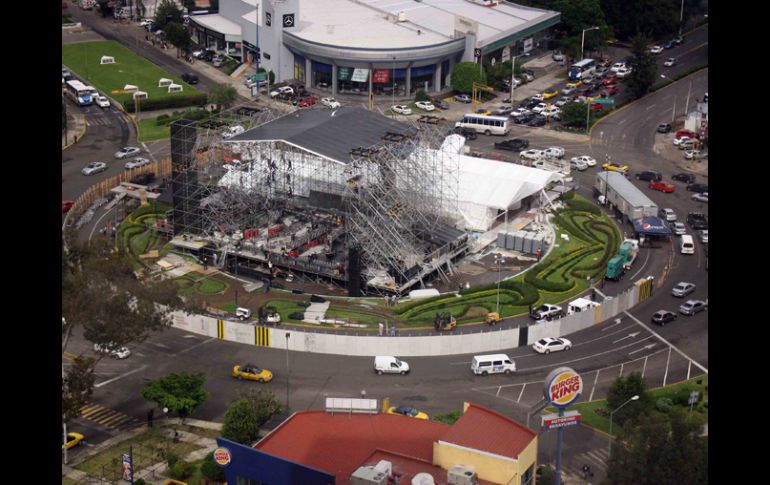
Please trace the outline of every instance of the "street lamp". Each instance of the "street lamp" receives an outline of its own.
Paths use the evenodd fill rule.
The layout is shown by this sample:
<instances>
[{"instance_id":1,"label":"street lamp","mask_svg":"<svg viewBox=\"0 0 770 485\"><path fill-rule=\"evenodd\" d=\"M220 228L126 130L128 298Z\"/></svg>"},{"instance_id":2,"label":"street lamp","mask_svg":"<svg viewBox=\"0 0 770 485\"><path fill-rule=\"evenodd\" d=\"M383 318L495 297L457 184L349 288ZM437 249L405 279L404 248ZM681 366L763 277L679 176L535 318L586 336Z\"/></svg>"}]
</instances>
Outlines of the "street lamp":
<instances>
[{"instance_id":1,"label":"street lamp","mask_svg":"<svg viewBox=\"0 0 770 485\"><path fill-rule=\"evenodd\" d=\"M596 26L582 30L581 51L581 60L583 60L584 44L585 33L586 31L597 30L600 28Z\"/></svg>"},{"instance_id":2,"label":"street lamp","mask_svg":"<svg viewBox=\"0 0 770 485\"><path fill-rule=\"evenodd\" d=\"M290 378L289 355L289 339L291 334L288 332L285 333L286 343L286 360L287 376L286 399L286 403L287 415L290 411L289 397L290 387Z\"/></svg>"},{"instance_id":3,"label":"street lamp","mask_svg":"<svg viewBox=\"0 0 770 485\"><path fill-rule=\"evenodd\" d=\"M684 0L682 0L681 4L680 13L680 17L679 34L680 38L682 34L682 30L683 24L682 26L683 18L683 12Z\"/></svg>"},{"instance_id":4,"label":"street lamp","mask_svg":"<svg viewBox=\"0 0 770 485\"><path fill-rule=\"evenodd\" d=\"M674 96L674 99L672 111L672 120L671 124L673 125L675 121L676 101L676 96ZM663 74L660 74L661 78L668 80L671 82L674 82L674 80ZM688 99L689 97L689 92L688 94Z\"/></svg>"},{"instance_id":5,"label":"street lamp","mask_svg":"<svg viewBox=\"0 0 770 485\"><path fill-rule=\"evenodd\" d=\"M499 254L495 254L494 259L495 264L497 264L498 272L497 298L496 309L496 313L497 311L499 317L499 299L500 293L501 271L501 264L505 264L505 260L503 256Z\"/></svg>"},{"instance_id":6,"label":"street lamp","mask_svg":"<svg viewBox=\"0 0 770 485\"><path fill-rule=\"evenodd\" d=\"M512 56L512 66L511 87L511 97L510 95L511 107L515 106L514 105L514 100L515 78L515 62L516 56Z\"/></svg>"},{"instance_id":7,"label":"street lamp","mask_svg":"<svg viewBox=\"0 0 770 485\"><path fill-rule=\"evenodd\" d=\"M608 459L611 455L612 435L612 418L613 414L631 401L635 401L639 399L639 395L634 395L629 399L613 411L610 414L609 438Z\"/></svg>"}]
</instances>

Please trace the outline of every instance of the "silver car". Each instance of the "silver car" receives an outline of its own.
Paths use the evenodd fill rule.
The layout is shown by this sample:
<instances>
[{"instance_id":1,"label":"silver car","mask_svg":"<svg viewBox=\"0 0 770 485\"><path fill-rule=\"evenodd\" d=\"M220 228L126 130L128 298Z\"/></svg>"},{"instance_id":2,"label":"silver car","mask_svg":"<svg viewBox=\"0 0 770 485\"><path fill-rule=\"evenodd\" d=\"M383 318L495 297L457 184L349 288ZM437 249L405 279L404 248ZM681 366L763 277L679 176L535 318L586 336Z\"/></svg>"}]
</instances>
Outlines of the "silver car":
<instances>
[{"instance_id":1,"label":"silver car","mask_svg":"<svg viewBox=\"0 0 770 485\"><path fill-rule=\"evenodd\" d=\"M678 282L672 289L672 295L676 297L684 297L690 294L695 291L696 285L692 283L686 282Z\"/></svg>"},{"instance_id":2,"label":"silver car","mask_svg":"<svg viewBox=\"0 0 770 485\"><path fill-rule=\"evenodd\" d=\"M700 239L702 243L707 244L708 244L708 230L706 229L702 230L699 230L698 233Z\"/></svg>"},{"instance_id":3,"label":"silver car","mask_svg":"<svg viewBox=\"0 0 770 485\"><path fill-rule=\"evenodd\" d=\"M672 223L671 228L675 235L681 235L686 234L687 230L685 224L677 221L677 222Z\"/></svg>"},{"instance_id":4,"label":"silver car","mask_svg":"<svg viewBox=\"0 0 770 485\"><path fill-rule=\"evenodd\" d=\"M92 162L80 171L84 175L91 175L107 170L107 165L103 162Z\"/></svg>"},{"instance_id":5,"label":"silver car","mask_svg":"<svg viewBox=\"0 0 770 485\"><path fill-rule=\"evenodd\" d=\"M121 159L135 156L140 154L141 149L136 147L124 147L114 154L114 158Z\"/></svg>"},{"instance_id":6,"label":"silver car","mask_svg":"<svg viewBox=\"0 0 770 485\"><path fill-rule=\"evenodd\" d=\"M681 305L678 311L683 314L692 316L699 312L707 309L707 303L703 301L699 300L689 300Z\"/></svg>"}]
</instances>

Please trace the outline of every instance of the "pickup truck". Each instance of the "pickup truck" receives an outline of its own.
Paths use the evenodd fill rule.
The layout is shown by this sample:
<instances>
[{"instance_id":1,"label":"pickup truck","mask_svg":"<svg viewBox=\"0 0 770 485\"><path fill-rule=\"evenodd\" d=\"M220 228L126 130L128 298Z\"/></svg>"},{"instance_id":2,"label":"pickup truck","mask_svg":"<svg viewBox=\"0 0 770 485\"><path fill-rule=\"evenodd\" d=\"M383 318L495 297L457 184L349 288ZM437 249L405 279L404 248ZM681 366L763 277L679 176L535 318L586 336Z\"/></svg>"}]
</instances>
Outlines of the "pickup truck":
<instances>
[{"instance_id":1,"label":"pickup truck","mask_svg":"<svg viewBox=\"0 0 770 485\"><path fill-rule=\"evenodd\" d=\"M545 303L538 307L533 309L530 313L530 317L538 320L545 319L549 320L553 318L557 318L563 315L564 313L563 309L559 306Z\"/></svg>"}]
</instances>

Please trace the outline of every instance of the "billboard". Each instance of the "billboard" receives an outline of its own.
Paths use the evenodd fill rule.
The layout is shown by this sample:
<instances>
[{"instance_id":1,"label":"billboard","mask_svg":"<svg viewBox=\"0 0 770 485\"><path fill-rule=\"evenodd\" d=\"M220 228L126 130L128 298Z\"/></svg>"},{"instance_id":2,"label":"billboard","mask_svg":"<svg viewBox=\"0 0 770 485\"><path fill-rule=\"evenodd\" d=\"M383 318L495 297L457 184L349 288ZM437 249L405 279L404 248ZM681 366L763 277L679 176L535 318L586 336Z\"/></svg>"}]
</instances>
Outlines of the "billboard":
<instances>
[{"instance_id":1,"label":"billboard","mask_svg":"<svg viewBox=\"0 0 770 485\"><path fill-rule=\"evenodd\" d=\"M391 83L391 69L375 69L373 72L373 83Z\"/></svg>"},{"instance_id":2,"label":"billboard","mask_svg":"<svg viewBox=\"0 0 770 485\"><path fill-rule=\"evenodd\" d=\"M556 414L542 415L541 424L546 431L561 428L578 425L581 421L581 414L577 411L565 412L563 416Z\"/></svg>"}]
</instances>

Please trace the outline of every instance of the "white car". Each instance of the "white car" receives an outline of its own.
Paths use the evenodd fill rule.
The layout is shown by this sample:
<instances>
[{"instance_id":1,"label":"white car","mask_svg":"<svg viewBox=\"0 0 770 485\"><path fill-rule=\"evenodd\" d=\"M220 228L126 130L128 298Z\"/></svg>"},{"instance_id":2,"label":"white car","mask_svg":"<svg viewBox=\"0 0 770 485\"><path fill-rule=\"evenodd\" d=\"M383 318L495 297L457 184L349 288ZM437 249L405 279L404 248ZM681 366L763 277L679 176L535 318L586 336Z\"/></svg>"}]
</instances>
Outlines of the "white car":
<instances>
[{"instance_id":1,"label":"white car","mask_svg":"<svg viewBox=\"0 0 770 485\"><path fill-rule=\"evenodd\" d=\"M569 95L576 91L577 88L573 86L566 86L561 90L561 94L564 95Z\"/></svg>"},{"instance_id":2,"label":"white car","mask_svg":"<svg viewBox=\"0 0 770 485\"><path fill-rule=\"evenodd\" d=\"M596 160L589 156L585 155L583 156L573 157L572 161L573 160L578 160L584 162L587 166L591 167L596 166Z\"/></svg>"},{"instance_id":3,"label":"white car","mask_svg":"<svg viewBox=\"0 0 770 485\"><path fill-rule=\"evenodd\" d=\"M576 157L575 157L571 159L570 160L570 167L577 170L582 171L586 170L589 166L584 162Z\"/></svg>"},{"instance_id":4,"label":"white car","mask_svg":"<svg viewBox=\"0 0 770 485\"><path fill-rule=\"evenodd\" d=\"M558 106L550 106L542 111L541 113L543 116L550 117L558 116L559 115L561 110Z\"/></svg>"},{"instance_id":5,"label":"white car","mask_svg":"<svg viewBox=\"0 0 770 485\"><path fill-rule=\"evenodd\" d=\"M677 222L672 223L671 228L675 235L681 235L686 234L687 230L685 224L677 221Z\"/></svg>"},{"instance_id":6,"label":"white car","mask_svg":"<svg viewBox=\"0 0 770 485\"><path fill-rule=\"evenodd\" d=\"M416 107L426 111L431 111L435 110L435 106L429 101L419 101L415 103Z\"/></svg>"},{"instance_id":7,"label":"white car","mask_svg":"<svg viewBox=\"0 0 770 485\"><path fill-rule=\"evenodd\" d=\"M704 192L706 193L698 193L694 194L691 196L691 200L708 203L708 192Z\"/></svg>"},{"instance_id":8,"label":"white car","mask_svg":"<svg viewBox=\"0 0 770 485\"><path fill-rule=\"evenodd\" d=\"M222 138L225 139L229 139L244 132L245 128L240 125L236 125L229 128L224 132L222 134Z\"/></svg>"},{"instance_id":9,"label":"white car","mask_svg":"<svg viewBox=\"0 0 770 485\"><path fill-rule=\"evenodd\" d=\"M532 109L532 112L540 114L541 113L549 106L545 103L540 103Z\"/></svg>"},{"instance_id":10,"label":"white car","mask_svg":"<svg viewBox=\"0 0 770 485\"><path fill-rule=\"evenodd\" d=\"M141 153L141 149L136 147L124 147L114 154L114 158L120 159L132 157L137 155Z\"/></svg>"},{"instance_id":11,"label":"white car","mask_svg":"<svg viewBox=\"0 0 770 485\"><path fill-rule=\"evenodd\" d=\"M278 97L276 96L288 94L290 95L295 93L291 86L282 86L270 92L270 97L273 98Z\"/></svg>"},{"instance_id":12,"label":"white car","mask_svg":"<svg viewBox=\"0 0 770 485\"><path fill-rule=\"evenodd\" d=\"M707 155L699 150L686 150L684 153L685 159L692 160L696 160L706 158Z\"/></svg>"},{"instance_id":13,"label":"white car","mask_svg":"<svg viewBox=\"0 0 770 485\"><path fill-rule=\"evenodd\" d=\"M666 67L671 67L676 63L676 59L674 58L669 58L662 64Z\"/></svg>"},{"instance_id":14,"label":"white car","mask_svg":"<svg viewBox=\"0 0 770 485\"><path fill-rule=\"evenodd\" d=\"M701 242L705 244L708 244L708 229L698 230L698 234Z\"/></svg>"},{"instance_id":15,"label":"white car","mask_svg":"<svg viewBox=\"0 0 770 485\"><path fill-rule=\"evenodd\" d=\"M523 151L519 154L521 158L531 160L537 160L543 157L545 153L541 150L535 149L530 149Z\"/></svg>"},{"instance_id":16,"label":"white car","mask_svg":"<svg viewBox=\"0 0 770 485\"><path fill-rule=\"evenodd\" d=\"M111 343L107 343L103 344L95 343L94 346L94 352L99 353L107 354L112 357L119 359L123 359L128 358L131 354L130 350L126 346L117 347Z\"/></svg>"},{"instance_id":17,"label":"white car","mask_svg":"<svg viewBox=\"0 0 770 485\"><path fill-rule=\"evenodd\" d=\"M630 67L626 67L624 66L617 71L616 74L617 77L622 78L626 76L632 72L632 68Z\"/></svg>"},{"instance_id":18,"label":"white car","mask_svg":"<svg viewBox=\"0 0 770 485\"><path fill-rule=\"evenodd\" d=\"M570 102L571 99L568 97L561 97L560 99L555 102L555 106L561 108L569 102Z\"/></svg>"},{"instance_id":19,"label":"white car","mask_svg":"<svg viewBox=\"0 0 770 485\"><path fill-rule=\"evenodd\" d=\"M92 162L80 171L84 175L91 175L107 170L107 164L103 162Z\"/></svg>"},{"instance_id":20,"label":"white car","mask_svg":"<svg viewBox=\"0 0 770 485\"><path fill-rule=\"evenodd\" d=\"M551 338L547 337L539 340L533 344L532 348L537 352L543 354L548 354L553 351L570 350L571 346L572 346L571 341L563 338Z\"/></svg>"},{"instance_id":21,"label":"white car","mask_svg":"<svg viewBox=\"0 0 770 485\"><path fill-rule=\"evenodd\" d=\"M677 218L676 214L674 210L670 208L660 208L658 216L668 222L677 220Z\"/></svg>"},{"instance_id":22,"label":"white car","mask_svg":"<svg viewBox=\"0 0 770 485\"><path fill-rule=\"evenodd\" d=\"M655 45L650 48L650 52L653 54L658 54L662 53L664 49L663 46L657 45Z\"/></svg>"},{"instance_id":23,"label":"white car","mask_svg":"<svg viewBox=\"0 0 770 485\"><path fill-rule=\"evenodd\" d=\"M404 115L410 115L412 112L410 108L408 106L404 105L396 105L391 108L392 112L398 113Z\"/></svg>"},{"instance_id":24,"label":"white car","mask_svg":"<svg viewBox=\"0 0 770 485\"><path fill-rule=\"evenodd\" d=\"M127 169L131 169L140 167L146 165L150 164L151 162L149 159L145 158L137 157L125 163L124 167Z\"/></svg>"},{"instance_id":25,"label":"white car","mask_svg":"<svg viewBox=\"0 0 770 485\"><path fill-rule=\"evenodd\" d=\"M558 147L549 147L544 151L544 155L547 157L552 158L561 158L564 156L565 152L564 148Z\"/></svg>"},{"instance_id":26,"label":"white car","mask_svg":"<svg viewBox=\"0 0 770 485\"><path fill-rule=\"evenodd\" d=\"M613 64L610 69L611 72L616 73L622 68L626 68L626 67L625 63L621 62L620 62Z\"/></svg>"},{"instance_id":27,"label":"white car","mask_svg":"<svg viewBox=\"0 0 770 485\"><path fill-rule=\"evenodd\" d=\"M673 145L678 147L679 146L684 142L691 139L688 137L678 137L673 140Z\"/></svg>"},{"instance_id":28,"label":"white car","mask_svg":"<svg viewBox=\"0 0 770 485\"><path fill-rule=\"evenodd\" d=\"M512 111L510 114L511 117L516 117L531 113L532 112L528 109L520 107Z\"/></svg>"},{"instance_id":29,"label":"white car","mask_svg":"<svg viewBox=\"0 0 770 485\"><path fill-rule=\"evenodd\" d=\"M104 96L100 96L96 97L96 102L99 107L104 108L109 108L110 106L110 102L108 98Z\"/></svg>"},{"instance_id":30,"label":"white car","mask_svg":"<svg viewBox=\"0 0 770 485\"><path fill-rule=\"evenodd\" d=\"M328 97L320 99L322 104L331 108L338 108L342 105L334 98L333 98Z\"/></svg>"},{"instance_id":31,"label":"white car","mask_svg":"<svg viewBox=\"0 0 770 485\"><path fill-rule=\"evenodd\" d=\"M203 54L205 53L206 49L204 48L197 48L192 52L192 56L197 59L200 59Z\"/></svg>"},{"instance_id":32,"label":"white car","mask_svg":"<svg viewBox=\"0 0 770 485\"><path fill-rule=\"evenodd\" d=\"M541 93L537 93L531 97L532 100L537 101L539 102L544 100L544 98L542 94Z\"/></svg>"}]
</instances>

